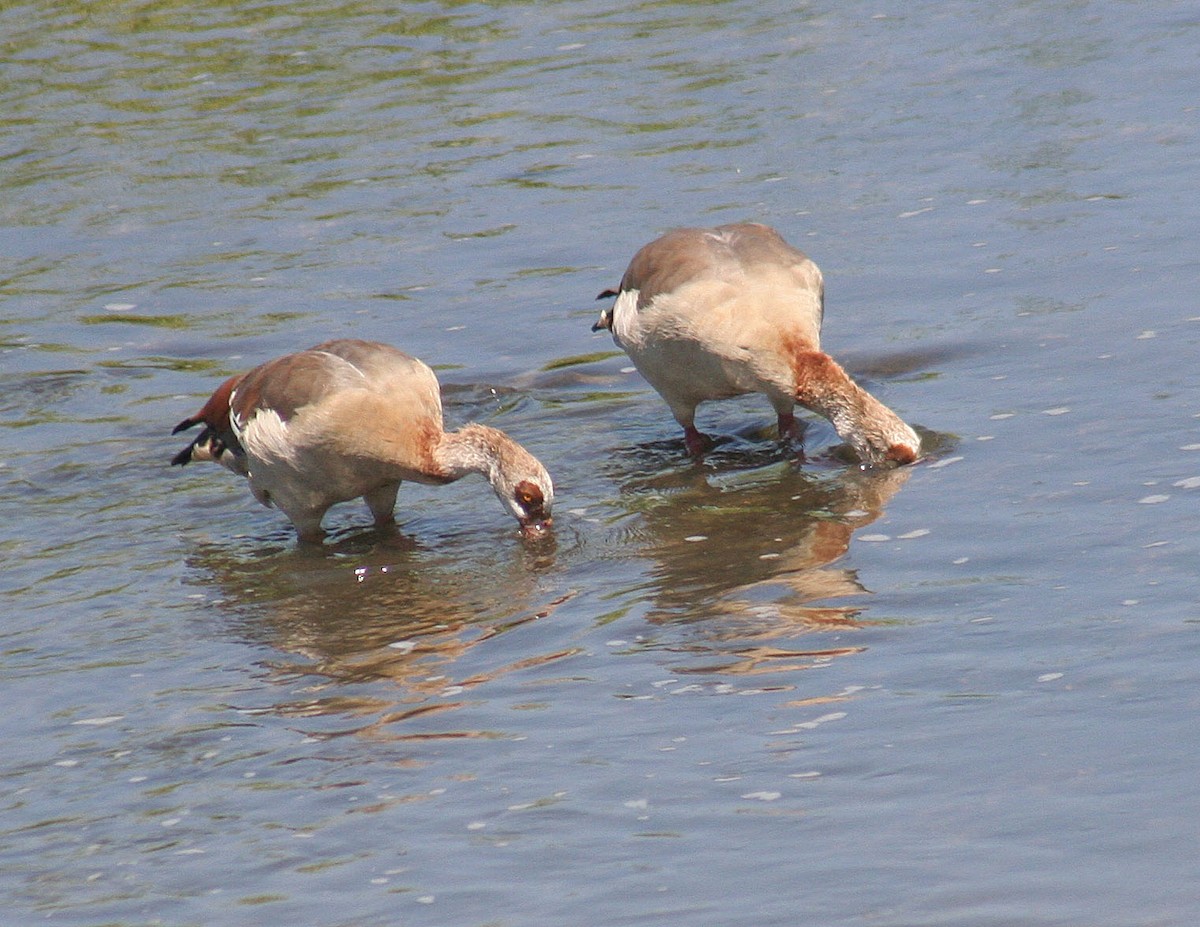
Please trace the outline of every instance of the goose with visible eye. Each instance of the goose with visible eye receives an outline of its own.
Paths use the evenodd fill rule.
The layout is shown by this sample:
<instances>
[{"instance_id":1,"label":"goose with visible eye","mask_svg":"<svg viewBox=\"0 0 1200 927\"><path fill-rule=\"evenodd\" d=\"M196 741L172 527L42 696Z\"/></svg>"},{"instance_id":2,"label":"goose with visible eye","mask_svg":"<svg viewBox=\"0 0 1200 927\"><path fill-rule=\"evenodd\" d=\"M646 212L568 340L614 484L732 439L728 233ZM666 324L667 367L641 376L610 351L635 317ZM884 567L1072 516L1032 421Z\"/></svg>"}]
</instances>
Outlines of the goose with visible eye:
<instances>
[{"instance_id":1,"label":"goose with visible eye","mask_svg":"<svg viewBox=\"0 0 1200 927\"><path fill-rule=\"evenodd\" d=\"M180 422L175 433L203 424L201 434L171 462L180 466L194 460L214 460L247 477L253 494L262 504L278 508L290 519L302 541L321 541L324 514L335 503L363 497L378 526L393 523L397 491L404 480L441 485L475 472L486 476L505 509L516 518L526 536L538 536L550 527L554 486L539 460L501 431L475 423L453 432L444 431L439 383L429 366L389 345L345 338L272 360L221 385L198 413Z\"/></svg>"},{"instance_id":2,"label":"goose with visible eye","mask_svg":"<svg viewBox=\"0 0 1200 927\"><path fill-rule=\"evenodd\" d=\"M860 386L819 346L824 299L822 274L816 264L766 225L747 223L705 228L678 228L647 244L634 255L617 289L602 292L599 298L617 297L602 313L592 331L608 329L645 379L661 394L684 431L688 452L698 457L711 441L695 427L695 411L700 402L753 393L764 393L776 411L781 439L800 434L793 410L797 404L826 417L866 465L913 463L920 454L920 440L912 428Z\"/></svg>"}]
</instances>

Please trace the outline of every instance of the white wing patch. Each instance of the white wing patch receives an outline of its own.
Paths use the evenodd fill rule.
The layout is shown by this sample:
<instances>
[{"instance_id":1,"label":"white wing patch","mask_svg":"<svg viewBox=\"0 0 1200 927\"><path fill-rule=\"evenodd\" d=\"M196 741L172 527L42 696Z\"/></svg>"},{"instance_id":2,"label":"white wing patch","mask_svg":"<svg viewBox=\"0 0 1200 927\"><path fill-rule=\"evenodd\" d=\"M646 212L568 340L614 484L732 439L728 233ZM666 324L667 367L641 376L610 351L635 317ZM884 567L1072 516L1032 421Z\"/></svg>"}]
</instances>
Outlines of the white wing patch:
<instances>
[{"instance_id":1,"label":"white wing patch","mask_svg":"<svg viewBox=\"0 0 1200 927\"><path fill-rule=\"evenodd\" d=\"M640 291L635 289L621 291L612 307L612 332L618 344L623 344L633 340L637 327L637 308Z\"/></svg>"},{"instance_id":2,"label":"white wing patch","mask_svg":"<svg viewBox=\"0 0 1200 927\"><path fill-rule=\"evenodd\" d=\"M293 446L290 439L288 426L274 409L259 409L244 426L235 416L231 419L235 432L242 445L251 456L264 460L293 460L295 455Z\"/></svg>"}]
</instances>

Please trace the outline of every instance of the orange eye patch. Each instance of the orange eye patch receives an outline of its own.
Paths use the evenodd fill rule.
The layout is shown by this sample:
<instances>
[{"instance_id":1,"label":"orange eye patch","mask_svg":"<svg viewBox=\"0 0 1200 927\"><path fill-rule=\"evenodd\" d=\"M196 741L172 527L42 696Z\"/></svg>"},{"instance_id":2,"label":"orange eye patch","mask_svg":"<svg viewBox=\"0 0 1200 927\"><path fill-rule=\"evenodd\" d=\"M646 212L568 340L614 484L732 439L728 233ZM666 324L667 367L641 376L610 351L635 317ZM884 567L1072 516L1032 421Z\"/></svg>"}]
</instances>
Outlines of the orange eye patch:
<instances>
[{"instance_id":1,"label":"orange eye patch","mask_svg":"<svg viewBox=\"0 0 1200 927\"><path fill-rule=\"evenodd\" d=\"M515 499L523 507L528 509L536 506L540 506L544 504L544 497L540 488L533 484L527 481L523 481L515 487Z\"/></svg>"}]
</instances>

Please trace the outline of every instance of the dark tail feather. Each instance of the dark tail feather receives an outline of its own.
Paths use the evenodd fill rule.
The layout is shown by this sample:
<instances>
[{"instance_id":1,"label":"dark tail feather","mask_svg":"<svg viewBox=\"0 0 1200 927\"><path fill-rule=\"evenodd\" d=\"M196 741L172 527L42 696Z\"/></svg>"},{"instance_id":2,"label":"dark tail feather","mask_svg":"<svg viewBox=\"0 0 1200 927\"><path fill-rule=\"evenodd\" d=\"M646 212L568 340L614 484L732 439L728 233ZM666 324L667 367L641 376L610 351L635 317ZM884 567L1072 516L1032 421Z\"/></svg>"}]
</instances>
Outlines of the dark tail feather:
<instances>
[{"instance_id":1,"label":"dark tail feather","mask_svg":"<svg viewBox=\"0 0 1200 927\"><path fill-rule=\"evenodd\" d=\"M196 445L202 439L198 438L190 444L184 449L174 456L171 461L171 465L178 465L180 466L188 464L192 459L192 454Z\"/></svg>"},{"instance_id":2,"label":"dark tail feather","mask_svg":"<svg viewBox=\"0 0 1200 927\"><path fill-rule=\"evenodd\" d=\"M596 298L597 300L615 297L620 295L618 290L610 289L604 289Z\"/></svg>"},{"instance_id":3,"label":"dark tail feather","mask_svg":"<svg viewBox=\"0 0 1200 927\"><path fill-rule=\"evenodd\" d=\"M213 434L210 428L206 426L194 440L184 449L172 458L171 464L180 466L188 464L194 459L194 453L196 448L213 440ZM173 434L199 423L198 419L187 419L174 429Z\"/></svg>"}]
</instances>

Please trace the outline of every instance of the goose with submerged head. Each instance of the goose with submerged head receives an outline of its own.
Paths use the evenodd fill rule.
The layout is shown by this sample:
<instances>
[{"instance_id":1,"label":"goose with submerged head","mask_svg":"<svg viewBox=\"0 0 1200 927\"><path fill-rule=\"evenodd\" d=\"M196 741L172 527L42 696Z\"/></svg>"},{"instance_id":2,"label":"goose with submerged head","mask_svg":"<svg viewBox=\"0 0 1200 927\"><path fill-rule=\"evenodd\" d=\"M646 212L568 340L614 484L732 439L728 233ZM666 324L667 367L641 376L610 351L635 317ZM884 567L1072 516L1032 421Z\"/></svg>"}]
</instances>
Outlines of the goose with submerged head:
<instances>
[{"instance_id":1,"label":"goose with submerged head","mask_svg":"<svg viewBox=\"0 0 1200 927\"><path fill-rule=\"evenodd\" d=\"M820 346L824 294L822 274L816 264L767 225L745 223L706 228L677 228L639 249L616 290L605 290L599 298L616 297L615 303L603 311L592 331L608 329L645 379L661 394L684 431L687 450L699 456L710 440L694 426L698 403L752 393L764 393L776 410L781 438L800 435L793 408L798 404L827 418L866 465L907 464L919 458L920 440L912 428L860 386Z\"/></svg>"},{"instance_id":2,"label":"goose with submerged head","mask_svg":"<svg viewBox=\"0 0 1200 927\"><path fill-rule=\"evenodd\" d=\"M225 381L197 413L179 423L173 434L202 424L200 435L171 461L178 466L194 461L215 461L248 478L251 491L262 505L278 507L291 521L302 541L322 540L321 519L333 504L362 496L378 525L393 524L396 495L403 480L442 485L476 472L486 476L506 510L517 519L525 536L538 536L550 526L554 485L539 460L501 431L475 423L453 432L444 431L438 380L426 363L382 343L348 339L325 342L305 351L283 356Z\"/></svg>"}]
</instances>

